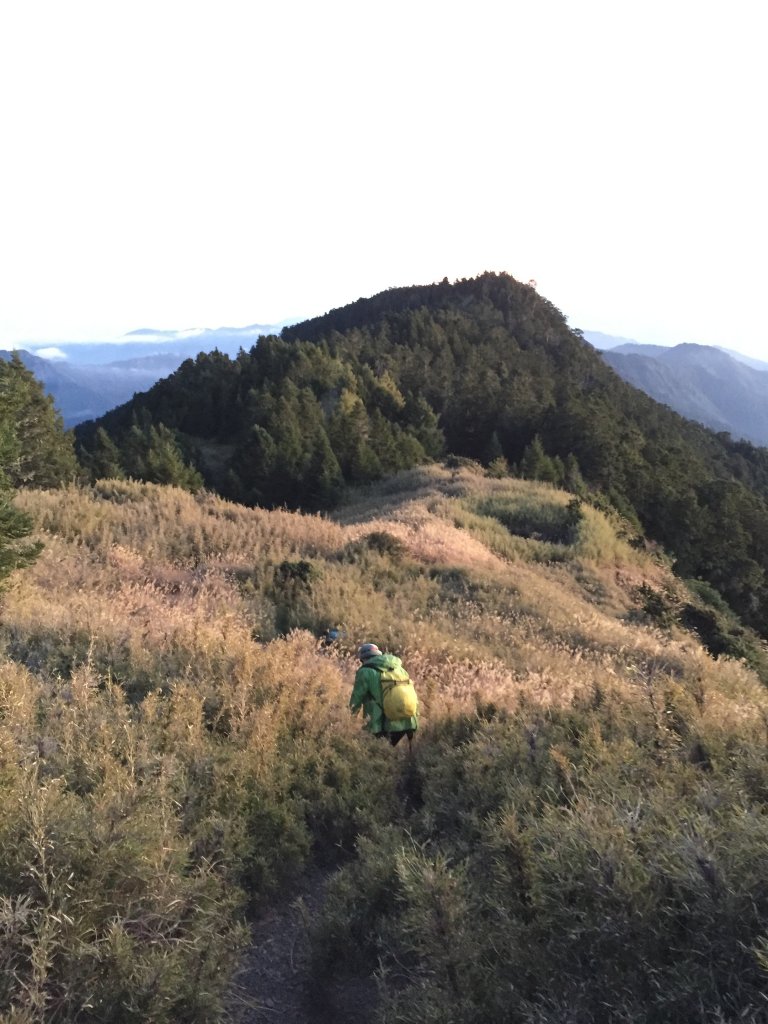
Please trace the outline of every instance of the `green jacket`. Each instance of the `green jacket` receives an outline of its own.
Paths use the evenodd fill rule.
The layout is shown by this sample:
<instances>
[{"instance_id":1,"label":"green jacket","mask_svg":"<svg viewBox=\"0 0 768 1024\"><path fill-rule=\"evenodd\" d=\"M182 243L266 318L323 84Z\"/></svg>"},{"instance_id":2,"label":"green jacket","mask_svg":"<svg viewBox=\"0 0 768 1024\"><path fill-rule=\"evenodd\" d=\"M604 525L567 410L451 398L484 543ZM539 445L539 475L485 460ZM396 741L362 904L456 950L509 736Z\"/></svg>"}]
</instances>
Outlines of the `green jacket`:
<instances>
[{"instance_id":1,"label":"green jacket","mask_svg":"<svg viewBox=\"0 0 768 1024\"><path fill-rule=\"evenodd\" d=\"M383 698L380 674L375 667L395 669L403 666L399 657L389 654L382 654L369 659L357 671L350 701L350 709L354 715L362 708L365 721L365 728L375 735L392 732L400 732L418 729L418 716L392 721L385 719L382 706Z\"/></svg>"}]
</instances>

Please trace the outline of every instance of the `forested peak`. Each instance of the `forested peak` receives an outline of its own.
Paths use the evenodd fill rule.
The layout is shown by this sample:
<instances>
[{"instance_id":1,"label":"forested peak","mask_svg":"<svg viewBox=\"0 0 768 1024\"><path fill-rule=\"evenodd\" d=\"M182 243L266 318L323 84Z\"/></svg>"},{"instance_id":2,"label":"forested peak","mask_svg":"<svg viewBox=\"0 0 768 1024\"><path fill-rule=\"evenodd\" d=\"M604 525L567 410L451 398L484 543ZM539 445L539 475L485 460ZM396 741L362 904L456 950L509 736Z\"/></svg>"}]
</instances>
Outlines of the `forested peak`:
<instances>
[{"instance_id":1,"label":"forested peak","mask_svg":"<svg viewBox=\"0 0 768 1024\"><path fill-rule=\"evenodd\" d=\"M533 318L552 329L568 332L565 317L552 303L540 296L533 285L520 282L507 273L486 272L474 278L459 279L452 283L446 278L434 284L394 287L367 298L362 298L341 308L333 309L321 316L284 328L281 334L283 338L315 341L328 337L334 332L343 333L352 329L374 328L389 318L422 308L433 312L451 310L475 314L482 305L486 315L492 309L499 314L499 322L511 326L520 321L528 322Z\"/></svg>"}]
</instances>

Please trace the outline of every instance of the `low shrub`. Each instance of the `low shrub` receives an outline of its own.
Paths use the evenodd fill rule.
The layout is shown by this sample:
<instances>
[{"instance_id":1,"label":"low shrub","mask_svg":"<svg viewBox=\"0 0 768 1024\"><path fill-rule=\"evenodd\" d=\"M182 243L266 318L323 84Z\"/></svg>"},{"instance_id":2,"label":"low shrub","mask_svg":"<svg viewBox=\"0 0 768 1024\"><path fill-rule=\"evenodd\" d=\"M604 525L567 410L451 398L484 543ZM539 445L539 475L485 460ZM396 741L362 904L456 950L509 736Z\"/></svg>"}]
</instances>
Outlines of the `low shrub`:
<instances>
[{"instance_id":1,"label":"low shrub","mask_svg":"<svg viewBox=\"0 0 768 1024\"><path fill-rule=\"evenodd\" d=\"M359 846L359 861L343 871L316 936L324 969L350 955L348 935L362 963L379 974L383 998L380 1021L538 1022L643 1020L655 1024L761 1018L764 986L764 937L768 921L768 889L763 870L768 829L763 800L747 781L760 763L764 780L768 762L759 724L755 722L737 760L721 747L721 727L687 688L667 683L666 690L617 714L616 698L608 695L530 719L528 711L486 721L474 717L459 746L446 730L431 731L419 751L423 806L396 831Z\"/></svg>"}]
</instances>

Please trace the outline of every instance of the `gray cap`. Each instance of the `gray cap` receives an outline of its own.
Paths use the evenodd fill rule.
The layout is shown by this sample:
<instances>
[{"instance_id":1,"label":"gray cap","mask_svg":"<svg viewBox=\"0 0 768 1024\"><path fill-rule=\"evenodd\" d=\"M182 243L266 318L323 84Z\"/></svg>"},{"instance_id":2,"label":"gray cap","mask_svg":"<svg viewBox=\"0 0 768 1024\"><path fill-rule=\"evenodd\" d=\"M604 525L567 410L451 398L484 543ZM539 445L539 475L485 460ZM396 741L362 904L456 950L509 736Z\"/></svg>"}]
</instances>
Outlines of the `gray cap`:
<instances>
[{"instance_id":1,"label":"gray cap","mask_svg":"<svg viewBox=\"0 0 768 1024\"><path fill-rule=\"evenodd\" d=\"M372 643L363 643L358 650L358 657L361 661L365 661L375 656L381 655L381 651L378 646Z\"/></svg>"}]
</instances>

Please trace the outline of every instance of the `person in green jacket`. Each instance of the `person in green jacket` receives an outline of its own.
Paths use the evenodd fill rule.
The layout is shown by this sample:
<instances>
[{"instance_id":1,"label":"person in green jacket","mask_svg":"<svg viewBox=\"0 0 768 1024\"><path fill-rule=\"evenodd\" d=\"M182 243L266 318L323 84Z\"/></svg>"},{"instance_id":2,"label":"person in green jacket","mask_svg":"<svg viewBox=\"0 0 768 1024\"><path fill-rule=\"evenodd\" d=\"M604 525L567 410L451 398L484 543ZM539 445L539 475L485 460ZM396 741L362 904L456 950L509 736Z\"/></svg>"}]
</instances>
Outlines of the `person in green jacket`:
<instances>
[{"instance_id":1,"label":"person in green jacket","mask_svg":"<svg viewBox=\"0 0 768 1024\"><path fill-rule=\"evenodd\" d=\"M365 721L364 727L376 736L388 736L393 747L406 735L411 740L418 727L418 707L415 713L406 717L391 719L384 714L384 689L382 685L382 677L386 687L388 679L407 681L407 686L412 686L399 658L391 654L384 654L374 643L364 643L357 652L362 666L357 670L350 702L350 709L354 715L362 708Z\"/></svg>"}]
</instances>

